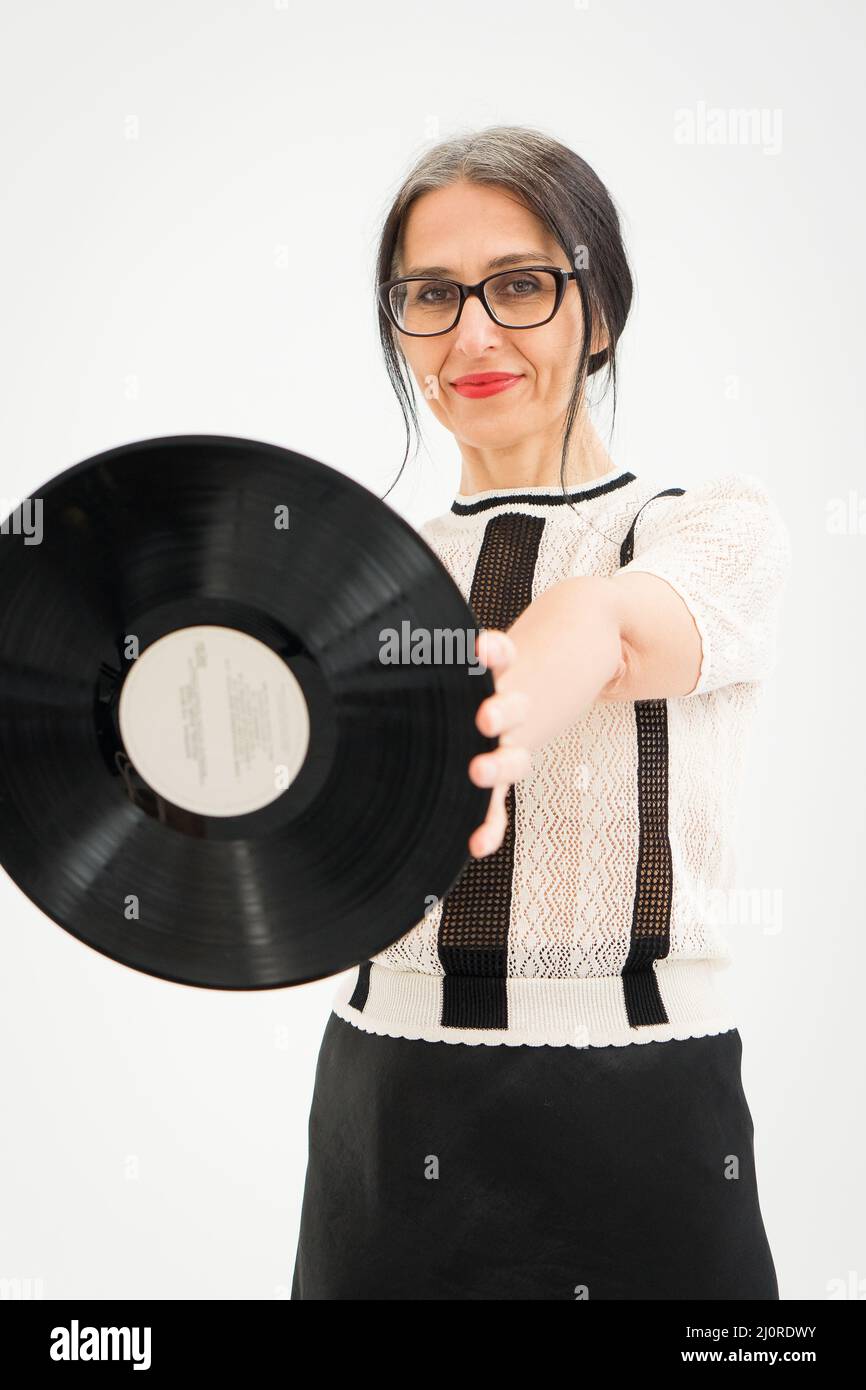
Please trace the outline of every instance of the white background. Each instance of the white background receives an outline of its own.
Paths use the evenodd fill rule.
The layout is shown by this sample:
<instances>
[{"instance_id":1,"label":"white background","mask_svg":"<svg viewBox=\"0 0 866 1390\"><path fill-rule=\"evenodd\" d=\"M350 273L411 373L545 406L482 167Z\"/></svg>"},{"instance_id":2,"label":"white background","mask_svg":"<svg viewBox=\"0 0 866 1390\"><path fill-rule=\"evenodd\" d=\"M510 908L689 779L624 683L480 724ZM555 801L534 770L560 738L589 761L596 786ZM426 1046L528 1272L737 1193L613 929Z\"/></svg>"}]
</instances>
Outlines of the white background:
<instances>
[{"instance_id":1,"label":"white background","mask_svg":"<svg viewBox=\"0 0 866 1390\"><path fill-rule=\"evenodd\" d=\"M378 353L371 283L379 224L412 158L455 130L496 123L535 125L571 145L597 169L621 208L638 294L623 346L615 463L684 488L735 468L758 474L771 487L792 531L795 559L776 674L768 684L746 776L738 841L740 885L781 905L781 931L746 922L727 930L736 962L727 977L739 1009L744 1082L753 1116L761 1203L784 1299L856 1296L866 1277L862 1191L863 1137L864 811L862 604L866 529L828 530L833 498L866 507L863 450L862 5L783 0L567 2L302 4L44 0L5 8L0 40L2 495L21 498L67 465L137 437L198 432L251 436L308 452L383 494L403 459L403 426ZM273 1299L289 1295L306 1156L306 1128L317 1050L337 980L276 992L229 994L174 986L110 962L41 915L3 873L0 877L0 1114L0 1277L37 1280L43 1296ZM415 524L447 507L460 479L457 447L420 402L429 447L388 500ZM685 110L699 125L703 108L762 110L770 138L721 145L677 140Z\"/></svg>"}]
</instances>

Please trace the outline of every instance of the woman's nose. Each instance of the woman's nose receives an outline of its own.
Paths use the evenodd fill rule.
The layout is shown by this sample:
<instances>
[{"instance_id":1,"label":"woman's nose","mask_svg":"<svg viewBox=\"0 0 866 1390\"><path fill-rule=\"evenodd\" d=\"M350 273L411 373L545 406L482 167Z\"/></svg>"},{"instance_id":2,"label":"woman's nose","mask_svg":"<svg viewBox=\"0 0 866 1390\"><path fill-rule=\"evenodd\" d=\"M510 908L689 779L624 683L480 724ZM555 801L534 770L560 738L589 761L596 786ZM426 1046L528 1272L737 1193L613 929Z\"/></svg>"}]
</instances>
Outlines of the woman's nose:
<instances>
[{"instance_id":1,"label":"woman's nose","mask_svg":"<svg viewBox=\"0 0 866 1390\"><path fill-rule=\"evenodd\" d=\"M485 347L501 341L503 330L492 319L479 299L475 296L471 296L465 301L460 319L455 330L455 344L468 356L478 356Z\"/></svg>"}]
</instances>

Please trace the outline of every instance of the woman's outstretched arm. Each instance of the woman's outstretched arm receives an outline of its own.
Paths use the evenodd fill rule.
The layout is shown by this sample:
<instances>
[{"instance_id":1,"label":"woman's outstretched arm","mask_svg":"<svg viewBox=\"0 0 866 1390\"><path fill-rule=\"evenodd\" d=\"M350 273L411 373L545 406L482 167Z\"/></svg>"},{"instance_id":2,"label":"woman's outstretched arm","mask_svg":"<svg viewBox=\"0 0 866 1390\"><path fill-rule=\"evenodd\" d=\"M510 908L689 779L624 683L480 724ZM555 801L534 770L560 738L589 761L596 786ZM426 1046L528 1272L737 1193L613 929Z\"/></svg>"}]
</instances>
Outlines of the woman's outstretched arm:
<instances>
[{"instance_id":1,"label":"woman's outstretched arm","mask_svg":"<svg viewBox=\"0 0 866 1390\"><path fill-rule=\"evenodd\" d=\"M487 818L470 839L469 848L474 855L489 854L501 845L506 825L505 802L508 787L529 771L532 750L552 739L581 716L596 699L629 701L690 695L699 680L702 655L701 636L685 601L667 581L649 573L633 572L606 577L582 576L558 582L532 602L505 634L489 631L479 637L478 652L493 673L497 691L480 704L475 722L482 733L501 737L498 749L475 757L468 766L471 781L494 788Z\"/></svg>"}]
</instances>

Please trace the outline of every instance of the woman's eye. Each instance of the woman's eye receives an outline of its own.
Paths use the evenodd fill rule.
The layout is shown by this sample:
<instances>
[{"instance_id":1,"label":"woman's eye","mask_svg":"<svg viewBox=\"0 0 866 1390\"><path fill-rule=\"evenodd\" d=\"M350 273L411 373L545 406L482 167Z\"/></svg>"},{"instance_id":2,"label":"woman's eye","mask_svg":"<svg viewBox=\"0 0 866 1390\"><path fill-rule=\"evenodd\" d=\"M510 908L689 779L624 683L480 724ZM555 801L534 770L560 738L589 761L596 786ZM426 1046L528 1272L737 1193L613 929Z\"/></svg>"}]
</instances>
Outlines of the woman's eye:
<instances>
[{"instance_id":1,"label":"woman's eye","mask_svg":"<svg viewBox=\"0 0 866 1390\"><path fill-rule=\"evenodd\" d=\"M420 287L416 292L415 298L418 303L430 305L440 304L450 297L452 292L450 286L439 284L430 284Z\"/></svg>"},{"instance_id":2,"label":"woman's eye","mask_svg":"<svg viewBox=\"0 0 866 1390\"><path fill-rule=\"evenodd\" d=\"M539 287L537 282L530 277L522 276L508 282L508 287L509 291L513 291L518 290L514 297L521 297L529 293L537 291Z\"/></svg>"}]
</instances>

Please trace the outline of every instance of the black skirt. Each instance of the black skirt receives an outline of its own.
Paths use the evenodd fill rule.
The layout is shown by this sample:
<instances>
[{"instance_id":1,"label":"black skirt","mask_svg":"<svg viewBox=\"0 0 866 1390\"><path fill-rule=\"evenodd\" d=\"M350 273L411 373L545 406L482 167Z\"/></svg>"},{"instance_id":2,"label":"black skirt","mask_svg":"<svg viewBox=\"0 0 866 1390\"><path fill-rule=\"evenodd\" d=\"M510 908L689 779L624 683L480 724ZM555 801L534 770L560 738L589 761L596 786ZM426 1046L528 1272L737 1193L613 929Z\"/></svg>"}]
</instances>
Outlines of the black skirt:
<instances>
[{"instance_id":1,"label":"black skirt","mask_svg":"<svg viewBox=\"0 0 866 1390\"><path fill-rule=\"evenodd\" d=\"M367 1033L331 1013L320 1048L309 1125L309 1155L291 1299L338 1300L779 1299L776 1274L759 1206L753 1146L754 1127L741 1082L742 1041L738 1029L704 1037L611 1047L493 1046L411 1040Z\"/></svg>"}]
</instances>

